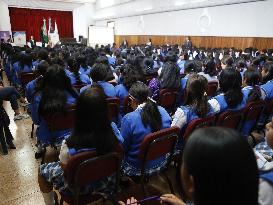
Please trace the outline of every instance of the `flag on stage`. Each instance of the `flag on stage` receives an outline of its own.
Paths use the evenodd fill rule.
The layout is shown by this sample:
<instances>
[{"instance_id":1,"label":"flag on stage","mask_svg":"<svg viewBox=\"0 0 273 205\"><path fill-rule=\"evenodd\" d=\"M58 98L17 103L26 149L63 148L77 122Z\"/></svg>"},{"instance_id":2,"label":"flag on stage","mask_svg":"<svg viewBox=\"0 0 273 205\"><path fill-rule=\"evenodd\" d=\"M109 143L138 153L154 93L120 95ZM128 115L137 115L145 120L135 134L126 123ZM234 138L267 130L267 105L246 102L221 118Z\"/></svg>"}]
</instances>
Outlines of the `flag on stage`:
<instances>
[{"instance_id":1,"label":"flag on stage","mask_svg":"<svg viewBox=\"0 0 273 205\"><path fill-rule=\"evenodd\" d=\"M58 34L58 30L56 20L55 21L55 26L54 33L57 34Z\"/></svg>"},{"instance_id":2,"label":"flag on stage","mask_svg":"<svg viewBox=\"0 0 273 205\"><path fill-rule=\"evenodd\" d=\"M48 38L46 26L46 19L43 19L42 34L43 41L44 43L48 43Z\"/></svg>"}]
</instances>

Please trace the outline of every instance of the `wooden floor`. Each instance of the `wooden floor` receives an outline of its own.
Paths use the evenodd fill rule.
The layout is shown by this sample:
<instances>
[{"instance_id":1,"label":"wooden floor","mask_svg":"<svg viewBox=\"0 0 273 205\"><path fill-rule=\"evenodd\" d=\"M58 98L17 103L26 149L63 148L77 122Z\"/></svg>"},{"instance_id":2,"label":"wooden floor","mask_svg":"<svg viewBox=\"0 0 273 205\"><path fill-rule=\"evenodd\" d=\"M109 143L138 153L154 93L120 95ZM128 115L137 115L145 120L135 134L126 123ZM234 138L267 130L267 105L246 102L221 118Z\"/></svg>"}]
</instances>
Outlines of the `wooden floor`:
<instances>
[{"instance_id":1,"label":"wooden floor","mask_svg":"<svg viewBox=\"0 0 273 205\"><path fill-rule=\"evenodd\" d=\"M36 149L35 145L36 141L35 138L30 138L31 126L32 122L30 118L14 122L13 119L14 113L11 107L9 102L4 102L4 106L11 120L10 129L14 138L14 143L18 149L13 150L9 150L8 155L4 155L0 147L0 205L45 205L43 198L38 185L37 174L38 176L38 168L40 164L40 160L36 160L34 156ZM161 177L150 180L150 185L160 189L162 193L170 193L169 187ZM172 180L175 182L174 176L176 171L171 170L172 174ZM133 193L134 195L138 195L137 193ZM124 189L122 192L125 193Z\"/></svg>"}]
</instances>

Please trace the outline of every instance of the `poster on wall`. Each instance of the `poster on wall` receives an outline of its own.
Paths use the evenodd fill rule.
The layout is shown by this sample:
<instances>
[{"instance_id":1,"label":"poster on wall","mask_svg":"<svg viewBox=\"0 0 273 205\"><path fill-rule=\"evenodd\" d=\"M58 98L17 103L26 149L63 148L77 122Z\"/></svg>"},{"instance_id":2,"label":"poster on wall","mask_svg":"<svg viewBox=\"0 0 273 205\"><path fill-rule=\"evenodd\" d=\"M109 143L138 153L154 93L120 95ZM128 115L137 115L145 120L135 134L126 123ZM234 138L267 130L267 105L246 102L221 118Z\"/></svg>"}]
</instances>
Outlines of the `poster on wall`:
<instances>
[{"instance_id":1,"label":"poster on wall","mask_svg":"<svg viewBox=\"0 0 273 205\"><path fill-rule=\"evenodd\" d=\"M27 44L26 39L26 32L24 31L14 31L13 34L14 45L17 46L23 47Z\"/></svg>"},{"instance_id":2,"label":"poster on wall","mask_svg":"<svg viewBox=\"0 0 273 205\"><path fill-rule=\"evenodd\" d=\"M4 42L7 42L8 39L10 39L10 32L8 31L0 31L0 39L4 39Z\"/></svg>"}]
</instances>

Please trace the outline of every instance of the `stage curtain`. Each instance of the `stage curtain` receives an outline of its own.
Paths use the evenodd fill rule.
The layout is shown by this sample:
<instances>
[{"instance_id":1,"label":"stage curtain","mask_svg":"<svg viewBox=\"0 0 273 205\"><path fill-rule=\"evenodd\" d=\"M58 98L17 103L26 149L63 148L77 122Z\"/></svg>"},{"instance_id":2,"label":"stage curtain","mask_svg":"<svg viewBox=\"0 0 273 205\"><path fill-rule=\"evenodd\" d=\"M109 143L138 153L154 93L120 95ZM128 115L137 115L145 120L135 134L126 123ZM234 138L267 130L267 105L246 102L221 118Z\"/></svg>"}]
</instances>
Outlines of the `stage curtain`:
<instances>
[{"instance_id":1,"label":"stage curtain","mask_svg":"<svg viewBox=\"0 0 273 205\"><path fill-rule=\"evenodd\" d=\"M48 18L50 17L52 20L52 25L54 29L55 23L55 19L58 27L58 31L60 38L72 38L73 36L73 16L71 11L61 11L49 10L33 9L19 8L9 7L9 11L12 31L26 31L27 42L28 41L29 41L31 35L33 35L35 40L37 41L41 41L40 36L40 31L43 24L43 18L47 19L46 20L47 29L48 31Z\"/></svg>"}]
</instances>

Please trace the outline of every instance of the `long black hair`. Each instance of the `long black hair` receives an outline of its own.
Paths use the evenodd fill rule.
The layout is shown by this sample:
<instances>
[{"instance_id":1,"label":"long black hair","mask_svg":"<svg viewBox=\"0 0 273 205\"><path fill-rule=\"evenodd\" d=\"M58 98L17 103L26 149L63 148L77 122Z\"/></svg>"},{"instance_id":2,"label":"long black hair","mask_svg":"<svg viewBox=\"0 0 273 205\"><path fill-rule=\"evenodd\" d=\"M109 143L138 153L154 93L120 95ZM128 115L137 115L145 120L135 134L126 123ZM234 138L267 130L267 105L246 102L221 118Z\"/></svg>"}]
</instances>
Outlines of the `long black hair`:
<instances>
[{"instance_id":1,"label":"long black hair","mask_svg":"<svg viewBox=\"0 0 273 205\"><path fill-rule=\"evenodd\" d=\"M64 69L58 65L53 65L48 68L48 69L43 78L43 82L42 82L40 87L36 87L36 89L35 93L41 92L41 99L38 110L39 115L41 115L58 112L64 112L66 108L67 96L67 92L69 93L76 98L77 98L78 94L77 93L72 87L70 80L66 75Z\"/></svg>"},{"instance_id":2,"label":"long black hair","mask_svg":"<svg viewBox=\"0 0 273 205\"><path fill-rule=\"evenodd\" d=\"M144 77L141 72L140 74L139 72L134 66L129 64L124 64L126 65L122 66L123 71L122 76L123 74L124 81L123 83L127 90L129 90L134 83L138 81L143 81Z\"/></svg>"},{"instance_id":3,"label":"long black hair","mask_svg":"<svg viewBox=\"0 0 273 205\"><path fill-rule=\"evenodd\" d=\"M176 63L171 61L167 61L169 62L164 63L162 67L162 70L159 77L160 87L161 88L179 88L180 86L181 79L180 78L180 72L178 67Z\"/></svg>"},{"instance_id":4,"label":"long black hair","mask_svg":"<svg viewBox=\"0 0 273 205\"><path fill-rule=\"evenodd\" d=\"M250 102L259 100L261 97L261 90L259 86L259 85L261 81L261 74L257 69L253 68L249 68L248 70L244 72L244 80L245 82L248 86L252 86L253 88L250 92L248 96L248 101L246 102Z\"/></svg>"},{"instance_id":5,"label":"long black hair","mask_svg":"<svg viewBox=\"0 0 273 205\"><path fill-rule=\"evenodd\" d=\"M81 94L77 100L75 126L72 135L67 139L67 143L68 147L72 147L76 149L89 148L96 148L97 154L103 154L108 153L114 150L116 142L116 139L112 129L111 124L108 117L108 108L105 95L102 90L96 87L91 87Z\"/></svg>"},{"instance_id":6,"label":"long black hair","mask_svg":"<svg viewBox=\"0 0 273 205\"><path fill-rule=\"evenodd\" d=\"M204 73L207 74L212 77L217 75L216 66L216 65L213 59L208 59L206 60L205 60L203 64L204 68Z\"/></svg>"},{"instance_id":7,"label":"long black hair","mask_svg":"<svg viewBox=\"0 0 273 205\"><path fill-rule=\"evenodd\" d=\"M29 54L23 54L20 56L20 60L19 65L21 70L25 69L24 68L24 66L28 66L28 67L32 68L32 56Z\"/></svg>"},{"instance_id":8,"label":"long black hair","mask_svg":"<svg viewBox=\"0 0 273 205\"><path fill-rule=\"evenodd\" d=\"M266 76L263 76L262 78L262 82L263 84L267 82L268 81L273 79L273 62L267 62L263 65L263 69L266 73L267 72Z\"/></svg>"},{"instance_id":9,"label":"long black hair","mask_svg":"<svg viewBox=\"0 0 273 205\"><path fill-rule=\"evenodd\" d=\"M219 83L221 91L224 93L225 99L227 103L230 108L236 107L238 104L242 102L243 98L243 94L241 89L242 83L242 79L241 75L239 71L232 67L227 67L226 69L222 70L222 71L219 77Z\"/></svg>"},{"instance_id":10,"label":"long black hair","mask_svg":"<svg viewBox=\"0 0 273 205\"><path fill-rule=\"evenodd\" d=\"M208 82L206 78L200 75L196 74L193 74L189 76L186 86L186 92L185 105L188 105L193 108L199 117L204 117L207 115L209 108L207 100L207 96L206 92L208 88Z\"/></svg>"},{"instance_id":11,"label":"long black hair","mask_svg":"<svg viewBox=\"0 0 273 205\"><path fill-rule=\"evenodd\" d=\"M138 101L139 104L146 103L141 112L141 118L143 123L145 127L150 126L150 127L153 133L154 132L160 130L162 127L162 118L156 103L150 99L148 99L149 95L149 90L148 86L141 82L135 82L131 87L129 91L129 94Z\"/></svg>"},{"instance_id":12,"label":"long black hair","mask_svg":"<svg viewBox=\"0 0 273 205\"><path fill-rule=\"evenodd\" d=\"M76 79L76 84L82 84L82 82L80 78L79 69L80 69L80 65L77 60L73 57L69 57L67 60L67 64L69 69L74 75Z\"/></svg>"},{"instance_id":13,"label":"long black hair","mask_svg":"<svg viewBox=\"0 0 273 205\"><path fill-rule=\"evenodd\" d=\"M195 130L191 135L185 146L183 153L183 165L189 175L193 177L194 189L193 203L196 205L220 205L241 204L254 205L258 204L258 172L255 155L246 140L236 131L224 127L218 128L212 127Z\"/></svg>"}]
</instances>

